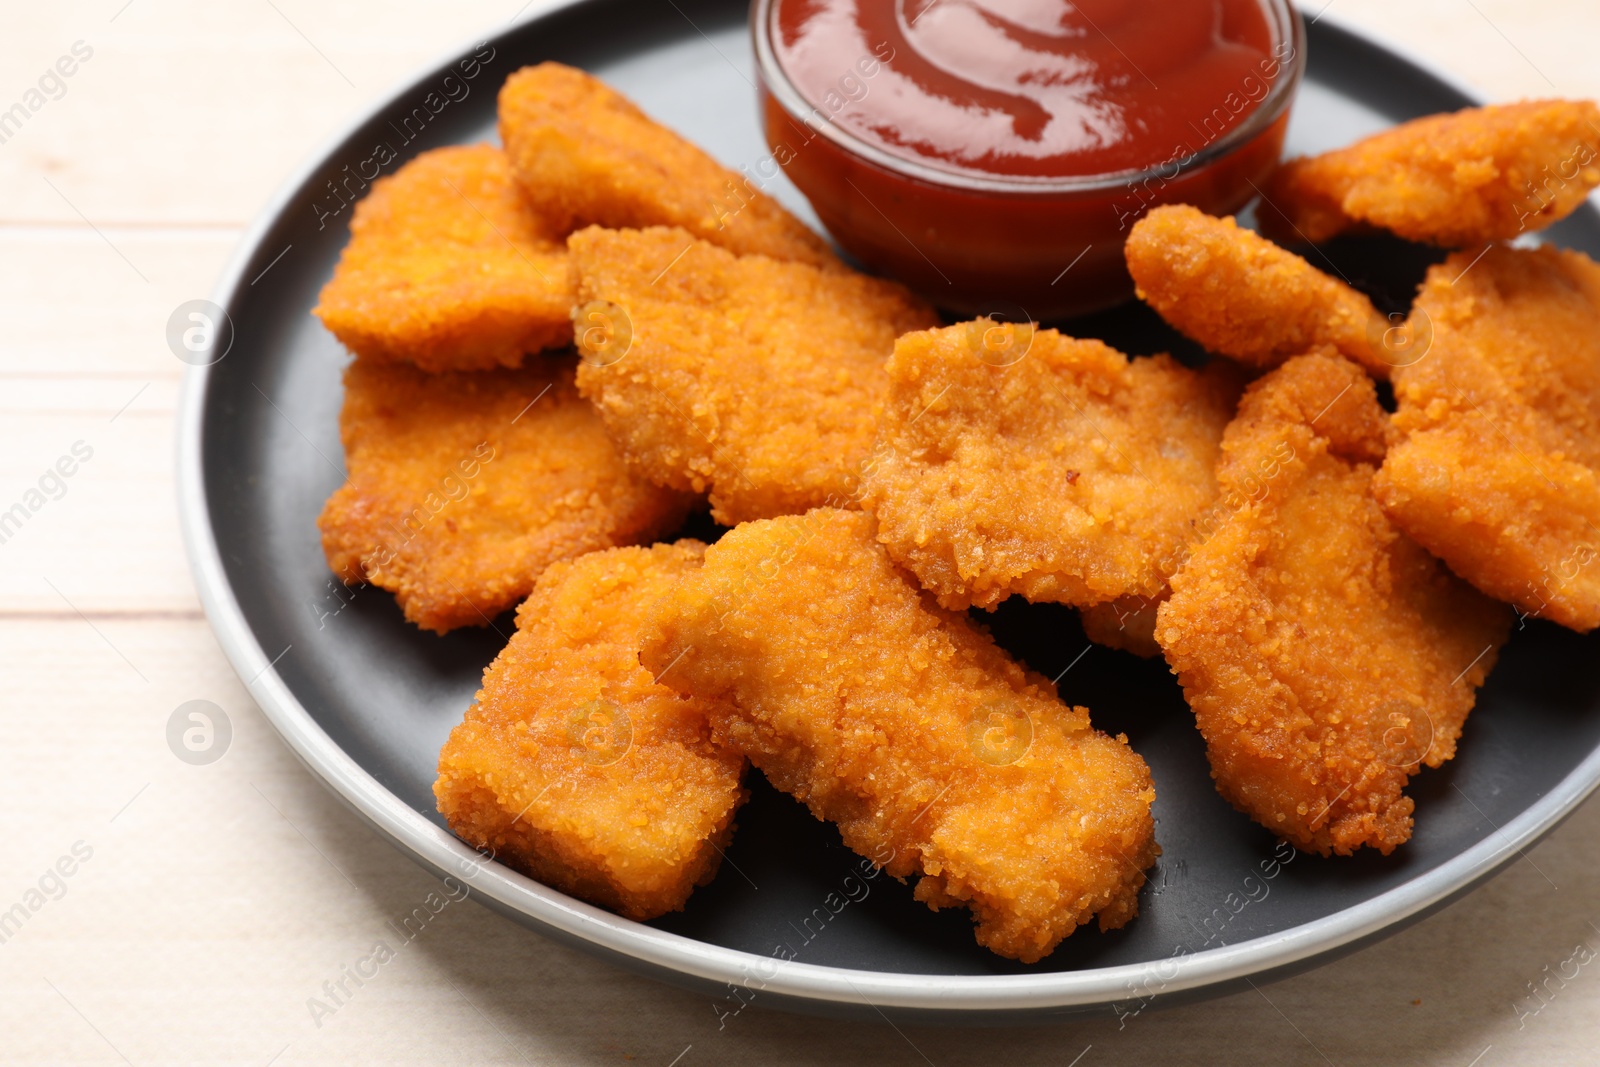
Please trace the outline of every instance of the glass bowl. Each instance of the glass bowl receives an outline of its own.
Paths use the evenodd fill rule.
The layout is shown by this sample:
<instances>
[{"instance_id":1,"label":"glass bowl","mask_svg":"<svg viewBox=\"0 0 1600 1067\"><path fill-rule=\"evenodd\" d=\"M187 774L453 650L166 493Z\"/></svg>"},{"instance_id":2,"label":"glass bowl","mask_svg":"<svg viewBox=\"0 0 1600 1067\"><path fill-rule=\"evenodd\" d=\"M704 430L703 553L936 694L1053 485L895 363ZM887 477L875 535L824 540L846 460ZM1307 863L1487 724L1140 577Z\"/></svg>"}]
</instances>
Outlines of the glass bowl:
<instances>
[{"instance_id":1,"label":"glass bowl","mask_svg":"<svg viewBox=\"0 0 1600 1067\"><path fill-rule=\"evenodd\" d=\"M808 199L831 236L867 269L898 279L938 307L954 313L1047 321L1099 310L1125 301L1134 291L1122 254L1128 228L1153 205L1185 202L1220 217L1246 207L1279 162L1292 103L1305 67L1305 30L1300 16L1288 0L1263 0L1279 70L1255 108L1197 152L1144 169L1062 178L993 175L942 167L893 154L831 121L823 110L807 101L783 70L772 38L778 0L754 0L751 19L764 136L773 155L761 167L774 175L779 166Z\"/></svg>"}]
</instances>

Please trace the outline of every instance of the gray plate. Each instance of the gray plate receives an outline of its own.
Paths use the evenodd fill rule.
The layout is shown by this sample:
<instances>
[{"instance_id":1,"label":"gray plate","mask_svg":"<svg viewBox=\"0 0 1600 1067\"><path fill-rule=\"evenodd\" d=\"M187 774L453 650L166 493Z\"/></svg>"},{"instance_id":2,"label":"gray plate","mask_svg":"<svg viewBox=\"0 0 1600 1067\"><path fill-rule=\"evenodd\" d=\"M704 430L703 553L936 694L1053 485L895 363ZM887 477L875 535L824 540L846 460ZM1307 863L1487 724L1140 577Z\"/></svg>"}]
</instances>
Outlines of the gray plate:
<instances>
[{"instance_id":1,"label":"gray plate","mask_svg":"<svg viewBox=\"0 0 1600 1067\"><path fill-rule=\"evenodd\" d=\"M1125 732L1154 770L1161 862L1151 873L1136 923L1111 935L1084 928L1037 966L1016 965L977 947L964 912L932 913L887 877L835 912L826 906L855 862L832 831L757 776L722 873L678 915L641 925L581 903L480 858L446 832L430 792L437 752L504 639L491 629L434 637L407 626L386 592L340 593L328 577L313 520L342 475L337 425L343 352L308 313L346 238L347 208L319 229L320 214L336 206L327 186L386 139L406 158L428 147L493 138L497 86L516 67L552 57L594 71L731 166L762 159L743 6L736 0L585 0L540 16L496 37L483 72L404 144L397 130L451 70L449 62L423 75L326 148L287 187L248 236L217 291L237 330L231 351L214 366L190 370L180 418L181 497L186 541L205 608L233 665L292 749L329 788L427 869L469 881L477 898L523 923L637 970L707 990L733 1010L730 981L769 1005L848 1015L887 1008L906 1018L978 1021L1124 1010L1228 991L1248 978L1281 977L1391 932L1466 892L1555 826L1600 780L1600 678L1593 669L1596 641L1537 622L1516 633L1480 699L1454 762L1416 778L1417 833L1397 854L1326 860L1305 854L1274 864L1275 840L1223 802L1212 787L1200 737L1166 668L1085 643L1072 611L1010 602L992 620L1002 642L1047 676L1063 671L1062 697L1091 707L1100 728ZM1309 30L1309 68L1290 132L1293 151L1320 150L1406 118L1475 102L1450 81L1323 19ZM1338 242L1325 251L1336 267L1390 308L1403 309L1431 254L1392 240ZM1071 325L1135 352L1190 349L1138 306ZM1554 241L1600 254L1600 218L1591 205L1550 233ZM786 186L777 194L809 219L805 203ZM779 967L771 959L781 947L797 957Z\"/></svg>"}]
</instances>

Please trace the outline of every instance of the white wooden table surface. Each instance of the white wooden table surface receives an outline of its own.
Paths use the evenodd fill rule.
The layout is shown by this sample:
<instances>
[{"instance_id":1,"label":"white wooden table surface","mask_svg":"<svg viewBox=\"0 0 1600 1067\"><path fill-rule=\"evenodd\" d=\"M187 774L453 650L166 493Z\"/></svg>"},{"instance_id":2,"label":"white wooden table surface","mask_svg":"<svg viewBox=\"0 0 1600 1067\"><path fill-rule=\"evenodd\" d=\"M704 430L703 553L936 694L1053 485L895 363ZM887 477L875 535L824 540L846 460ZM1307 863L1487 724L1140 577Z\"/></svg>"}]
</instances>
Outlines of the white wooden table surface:
<instances>
[{"instance_id":1,"label":"white wooden table surface","mask_svg":"<svg viewBox=\"0 0 1600 1067\"><path fill-rule=\"evenodd\" d=\"M0 511L22 501L60 457L93 450L68 479L46 479L43 504L0 551L0 912L21 902L30 917L0 944L0 1062L8 1064L647 1064L785 1063L964 1064L1419 1064L1460 1067L1597 1062L1600 1043L1600 965L1578 967L1600 940L1600 805L1588 805L1528 857L1452 908L1375 947L1261 991L1142 1015L1119 1031L1114 1021L999 1031L894 1028L884 1022L826 1023L752 1007L719 1031L711 1000L636 977L545 940L469 901L451 906L336 1012L314 1020L307 1004L438 884L369 831L306 774L275 736L224 659L201 613L180 546L173 491L173 412L182 367L163 342L166 318L181 301L206 295L231 248L280 182L326 135L444 48L513 19L523 0L6 0L0 24L0 110L21 99L62 56L93 51L0 150ZM1600 7L1592 0L1333 0L1330 15L1382 32L1502 99L1549 94L1600 97ZM224 760L198 768L174 759L163 734L170 713L192 698L224 707L235 732ZM1529 999L1532 983L1545 983L1548 1002Z\"/></svg>"}]
</instances>

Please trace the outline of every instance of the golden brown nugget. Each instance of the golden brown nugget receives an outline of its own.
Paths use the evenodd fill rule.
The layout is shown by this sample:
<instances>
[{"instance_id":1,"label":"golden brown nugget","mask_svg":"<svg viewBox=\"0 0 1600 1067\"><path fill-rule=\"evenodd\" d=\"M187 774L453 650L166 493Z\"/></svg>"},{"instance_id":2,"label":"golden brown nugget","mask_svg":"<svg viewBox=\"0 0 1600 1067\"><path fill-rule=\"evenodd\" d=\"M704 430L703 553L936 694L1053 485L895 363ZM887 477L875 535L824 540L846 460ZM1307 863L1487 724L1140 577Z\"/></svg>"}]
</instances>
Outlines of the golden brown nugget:
<instances>
[{"instance_id":1,"label":"golden brown nugget","mask_svg":"<svg viewBox=\"0 0 1600 1067\"><path fill-rule=\"evenodd\" d=\"M741 255L758 254L830 269L844 269L823 240L742 175L721 166L699 148L654 122L626 98L589 74L558 63L548 62L521 69L508 78L499 96L500 133L524 189L540 211L557 220L564 233L591 224L614 228L679 227Z\"/></svg>"},{"instance_id":2,"label":"golden brown nugget","mask_svg":"<svg viewBox=\"0 0 1600 1067\"><path fill-rule=\"evenodd\" d=\"M1320 243L1341 233L1369 225L1384 228L1410 240L1447 247L1461 247L1508 239L1544 228L1575 211L1600 181L1600 109L1591 101L1543 100L1470 109L1416 119L1333 152L1287 162L1267 185L1259 213L1264 232L1280 241Z\"/></svg>"},{"instance_id":3,"label":"golden brown nugget","mask_svg":"<svg viewBox=\"0 0 1600 1067\"><path fill-rule=\"evenodd\" d=\"M1219 790L1234 806L1299 849L1346 855L1365 845L1387 854L1411 836L1413 803L1401 790L1422 764L1435 768L1453 756L1462 726L1509 630L1511 614L1451 575L1440 563L1388 522L1369 489L1385 440L1385 419L1370 379L1349 361L1317 354L1292 360L1249 387L1226 437L1219 475L1227 490L1255 477L1267 461L1272 474L1246 504L1229 514L1172 579L1172 598L1159 609L1156 635L1196 717Z\"/></svg>"},{"instance_id":4,"label":"golden brown nugget","mask_svg":"<svg viewBox=\"0 0 1600 1067\"><path fill-rule=\"evenodd\" d=\"M374 365L359 360L346 371L341 427L349 479L326 503L319 522L329 566L347 582L364 580L394 593L409 621L440 634L463 625L483 625L527 595L541 572L551 563L599 549L651 539L676 527L688 512L689 498L639 480L626 469L592 407L576 394L573 358L539 357L520 369L431 375L405 365Z\"/></svg>"},{"instance_id":5,"label":"golden brown nugget","mask_svg":"<svg viewBox=\"0 0 1600 1067\"><path fill-rule=\"evenodd\" d=\"M898 334L938 322L934 313L898 285L848 272L826 272L761 256L739 257L680 230L611 231L592 228L573 235L569 245L579 280L578 341L585 358L578 375L579 388L598 408L618 446L634 467L659 485L709 494L715 518L726 525L853 499L889 384L883 368Z\"/></svg>"},{"instance_id":6,"label":"golden brown nugget","mask_svg":"<svg viewBox=\"0 0 1600 1067\"><path fill-rule=\"evenodd\" d=\"M435 791L439 810L463 841L553 887L641 921L681 909L694 887L710 882L734 830L733 816L747 795L740 785L744 759L711 743L706 703L657 684L637 659L638 639L664 594L699 567L705 546L683 540L674 545L606 550L550 566L518 611L516 634L484 674L483 687L441 751Z\"/></svg>"},{"instance_id":7,"label":"golden brown nugget","mask_svg":"<svg viewBox=\"0 0 1600 1067\"><path fill-rule=\"evenodd\" d=\"M1459 252L1429 272L1412 313L1419 335L1431 328L1432 344L1415 363L1396 372L1397 426L1405 439L1391 450L1374 485L1378 499L1394 523L1485 593L1516 605L1521 615L1544 617L1581 632L1600 626L1600 289L1600 266L1582 254L1547 247L1531 250L1491 247L1479 259L1476 251Z\"/></svg>"},{"instance_id":8,"label":"golden brown nugget","mask_svg":"<svg viewBox=\"0 0 1600 1067\"><path fill-rule=\"evenodd\" d=\"M888 365L891 390L864 485L863 505L877 515L879 536L894 560L912 571L946 608L993 607L1010 595L1087 606L1129 595L1160 596L1193 522L1217 494L1214 466L1239 387L1232 367L1192 371L1163 356L1131 360L1097 340L1076 340L1052 330L981 320L900 336Z\"/></svg>"},{"instance_id":9,"label":"golden brown nugget","mask_svg":"<svg viewBox=\"0 0 1600 1067\"><path fill-rule=\"evenodd\" d=\"M519 365L527 353L570 344L572 293L562 231L556 230L523 198L504 153L491 145L446 147L421 154L390 177L379 180L354 210L350 240L314 312L337 338L360 357L369 361L408 362L431 371L470 370Z\"/></svg>"},{"instance_id":10,"label":"golden brown nugget","mask_svg":"<svg viewBox=\"0 0 1600 1067\"><path fill-rule=\"evenodd\" d=\"M748 756L775 786L805 802L816 817L836 822L846 845L900 878L920 874L914 896L936 909L964 904L974 912L979 943L1002 955L1033 963L1048 954L1062 938L1097 916L1101 929L1119 928L1137 914L1137 893L1157 855L1150 807L1155 796L1147 767L1125 742L1093 730L1086 709L1064 706L1050 681L1019 666L964 616L933 607L875 541L872 518L864 513L820 508L807 514L742 524L708 549L704 568L677 586L645 635L640 661L665 683L710 703L714 740Z\"/></svg>"},{"instance_id":11,"label":"golden brown nugget","mask_svg":"<svg viewBox=\"0 0 1600 1067\"><path fill-rule=\"evenodd\" d=\"M1233 218L1215 218L1185 204L1155 207L1131 229L1124 253L1139 296L1178 330L1211 351L1255 367L1271 368L1294 356L1329 346L1386 380L1395 359L1383 347L1389 324L1366 296L1254 232L1238 227Z\"/></svg>"}]
</instances>

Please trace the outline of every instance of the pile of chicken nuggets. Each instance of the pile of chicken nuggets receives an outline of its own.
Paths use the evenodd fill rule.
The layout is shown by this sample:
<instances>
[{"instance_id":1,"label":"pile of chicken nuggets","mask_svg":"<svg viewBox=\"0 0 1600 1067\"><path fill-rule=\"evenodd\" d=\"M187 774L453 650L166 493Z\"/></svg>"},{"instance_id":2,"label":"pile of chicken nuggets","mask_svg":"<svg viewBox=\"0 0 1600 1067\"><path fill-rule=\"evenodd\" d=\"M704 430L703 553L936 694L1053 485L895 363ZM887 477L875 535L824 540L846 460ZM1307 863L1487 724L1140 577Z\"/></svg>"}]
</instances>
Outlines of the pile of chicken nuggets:
<instances>
[{"instance_id":1,"label":"pile of chicken nuggets","mask_svg":"<svg viewBox=\"0 0 1600 1067\"><path fill-rule=\"evenodd\" d=\"M980 944L1022 962L1039 961L1082 924L1115 930L1134 918L1156 844L1152 772L1123 736L1109 736L991 638L981 616L1011 596L1077 607L1090 640L1166 661L1182 684L1223 797L1282 841L1329 856L1399 848L1414 832L1409 777L1452 758L1478 691L1520 614L1588 632L1600 618L1600 264L1525 238L1574 210L1600 181L1600 111L1587 102L1545 101L1424 118L1323 157L1291 161L1265 190L1259 213L1269 238L1181 204L1156 208L1132 229L1125 255L1140 298L1214 357L1198 369L1022 322L949 322L901 285L857 273L776 202L586 73L548 62L513 74L499 96L501 143L426 151L375 186L353 215L350 241L315 313L351 353L340 426L349 472L318 520L329 565L343 580L387 588L415 625L441 634L516 610L516 629L439 756L437 805L460 838L535 879L636 920L676 911L719 870L752 765L933 908L969 908ZM1405 323L1296 252L1341 233L1379 229L1444 248ZM705 508L728 531L713 543L668 539Z\"/></svg>"}]
</instances>

